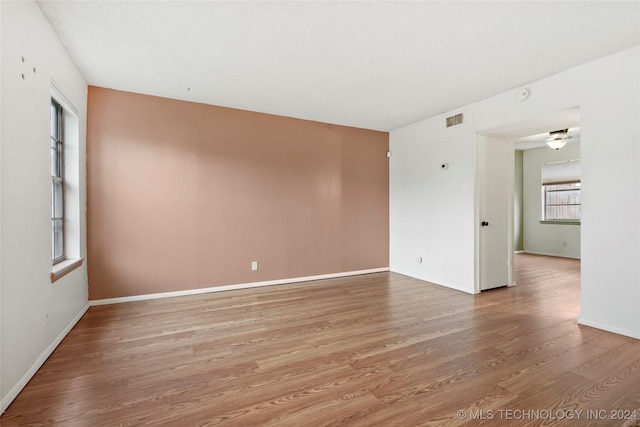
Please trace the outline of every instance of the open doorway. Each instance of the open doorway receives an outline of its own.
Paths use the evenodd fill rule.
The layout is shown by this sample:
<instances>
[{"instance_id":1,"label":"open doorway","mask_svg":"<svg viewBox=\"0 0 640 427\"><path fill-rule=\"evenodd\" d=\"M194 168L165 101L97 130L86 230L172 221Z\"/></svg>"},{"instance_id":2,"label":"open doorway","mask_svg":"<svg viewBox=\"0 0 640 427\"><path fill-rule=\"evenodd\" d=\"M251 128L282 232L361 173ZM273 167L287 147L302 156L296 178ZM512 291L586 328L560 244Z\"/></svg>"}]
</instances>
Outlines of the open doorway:
<instances>
[{"instance_id":1,"label":"open doorway","mask_svg":"<svg viewBox=\"0 0 640 427\"><path fill-rule=\"evenodd\" d=\"M525 253L580 260L580 237L581 191L580 172L580 111L579 106L514 123L505 125L481 132L478 137L489 137L504 141L510 147L512 167L511 186L498 186L499 191L508 191L510 223L509 260L509 285L517 285L517 277L514 273L515 263L514 254ZM479 218L478 233L478 277L477 291L489 289L481 283L483 275L482 269L491 268L483 264L482 251L488 248L482 241L486 233L482 225L486 220ZM480 205L484 192L490 191L483 187L481 176L482 162L479 144L478 165L478 200ZM553 140L559 145L552 148L548 143ZM479 206L479 217L483 211ZM489 190L496 193L496 187Z\"/></svg>"}]
</instances>

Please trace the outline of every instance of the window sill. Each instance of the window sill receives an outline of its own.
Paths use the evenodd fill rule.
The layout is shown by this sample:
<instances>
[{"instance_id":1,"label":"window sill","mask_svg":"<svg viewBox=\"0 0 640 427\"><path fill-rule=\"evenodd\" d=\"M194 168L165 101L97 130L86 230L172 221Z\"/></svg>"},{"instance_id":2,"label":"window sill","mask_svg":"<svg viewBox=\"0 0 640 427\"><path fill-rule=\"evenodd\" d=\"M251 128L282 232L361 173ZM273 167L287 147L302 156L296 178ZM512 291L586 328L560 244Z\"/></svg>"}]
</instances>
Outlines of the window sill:
<instances>
[{"instance_id":1,"label":"window sill","mask_svg":"<svg viewBox=\"0 0 640 427\"><path fill-rule=\"evenodd\" d=\"M78 259L67 259L52 266L51 274L50 275L51 279L51 283L53 283L67 274L81 266L83 262L83 258Z\"/></svg>"},{"instance_id":2,"label":"window sill","mask_svg":"<svg viewBox=\"0 0 640 427\"><path fill-rule=\"evenodd\" d=\"M549 220L542 220L541 219L540 224L547 224L566 225L578 225L578 226L582 223L579 221L575 221Z\"/></svg>"}]
</instances>

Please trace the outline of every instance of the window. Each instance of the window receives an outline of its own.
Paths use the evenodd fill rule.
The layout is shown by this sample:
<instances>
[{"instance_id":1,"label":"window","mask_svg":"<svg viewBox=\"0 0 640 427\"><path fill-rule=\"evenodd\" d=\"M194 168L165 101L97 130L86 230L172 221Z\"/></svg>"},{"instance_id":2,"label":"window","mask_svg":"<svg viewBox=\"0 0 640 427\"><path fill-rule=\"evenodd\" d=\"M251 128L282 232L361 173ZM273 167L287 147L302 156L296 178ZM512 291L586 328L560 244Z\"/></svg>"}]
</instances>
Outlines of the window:
<instances>
[{"instance_id":1,"label":"window","mask_svg":"<svg viewBox=\"0 0 640 427\"><path fill-rule=\"evenodd\" d=\"M551 221L579 221L581 216L581 192L580 183L572 184L548 185L543 186L545 202L545 211L544 220Z\"/></svg>"},{"instance_id":2,"label":"window","mask_svg":"<svg viewBox=\"0 0 640 427\"><path fill-rule=\"evenodd\" d=\"M52 81L50 105L50 161L51 183L51 257L52 261L51 276L52 283L58 280L81 266L83 262L81 242L81 204L84 198L82 192L81 177L83 172L81 160L83 148L81 144L79 120L79 110L60 89L56 83Z\"/></svg>"},{"instance_id":3,"label":"window","mask_svg":"<svg viewBox=\"0 0 640 427\"><path fill-rule=\"evenodd\" d=\"M554 162L543 165L542 172L542 204L543 208L542 217L543 221L568 222L579 222L581 218L581 203L580 160L569 160L571 161Z\"/></svg>"},{"instance_id":4,"label":"window","mask_svg":"<svg viewBox=\"0 0 640 427\"><path fill-rule=\"evenodd\" d=\"M51 99L50 116L51 130L50 134L51 170L51 188L52 210L51 214L52 234L51 253L52 259L55 264L65 259L64 224L64 189L65 185L64 178L64 168L63 119L64 109L53 99Z\"/></svg>"}]
</instances>

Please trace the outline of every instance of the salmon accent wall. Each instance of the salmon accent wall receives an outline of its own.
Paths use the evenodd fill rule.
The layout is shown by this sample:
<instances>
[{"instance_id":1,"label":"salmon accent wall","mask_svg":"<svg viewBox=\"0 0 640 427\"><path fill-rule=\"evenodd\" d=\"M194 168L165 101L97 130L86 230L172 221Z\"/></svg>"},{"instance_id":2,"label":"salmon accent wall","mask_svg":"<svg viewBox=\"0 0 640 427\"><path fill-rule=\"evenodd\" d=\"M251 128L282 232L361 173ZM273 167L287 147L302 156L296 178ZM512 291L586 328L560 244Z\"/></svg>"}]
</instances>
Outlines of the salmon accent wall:
<instances>
[{"instance_id":1,"label":"salmon accent wall","mask_svg":"<svg viewBox=\"0 0 640 427\"><path fill-rule=\"evenodd\" d=\"M353 128L118 91L90 86L88 97L87 146L87 202L89 299L94 300L389 267L389 194L388 133ZM251 261L259 261L259 271L251 271Z\"/></svg>"}]
</instances>

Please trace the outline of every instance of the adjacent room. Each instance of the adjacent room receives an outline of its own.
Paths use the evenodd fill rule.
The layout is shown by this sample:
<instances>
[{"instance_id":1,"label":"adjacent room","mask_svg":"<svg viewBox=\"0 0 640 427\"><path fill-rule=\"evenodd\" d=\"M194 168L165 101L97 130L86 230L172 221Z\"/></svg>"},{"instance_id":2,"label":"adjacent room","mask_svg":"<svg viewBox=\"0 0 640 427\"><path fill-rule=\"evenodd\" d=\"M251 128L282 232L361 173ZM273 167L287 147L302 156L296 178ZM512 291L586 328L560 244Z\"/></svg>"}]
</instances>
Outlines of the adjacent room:
<instances>
[{"instance_id":1,"label":"adjacent room","mask_svg":"<svg viewBox=\"0 0 640 427\"><path fill-rule=\"evenodd\" d=\"M0 83L0 422L1 426L234 425L456 426L482 422L491 425L636 425L640 416L640 34L640 1L543 2L531 1L424 2L24 1L0 1L1 70Z\"/></svg>"}]
</instances>

